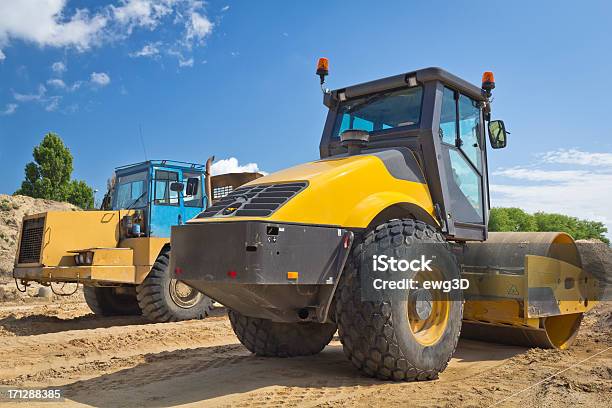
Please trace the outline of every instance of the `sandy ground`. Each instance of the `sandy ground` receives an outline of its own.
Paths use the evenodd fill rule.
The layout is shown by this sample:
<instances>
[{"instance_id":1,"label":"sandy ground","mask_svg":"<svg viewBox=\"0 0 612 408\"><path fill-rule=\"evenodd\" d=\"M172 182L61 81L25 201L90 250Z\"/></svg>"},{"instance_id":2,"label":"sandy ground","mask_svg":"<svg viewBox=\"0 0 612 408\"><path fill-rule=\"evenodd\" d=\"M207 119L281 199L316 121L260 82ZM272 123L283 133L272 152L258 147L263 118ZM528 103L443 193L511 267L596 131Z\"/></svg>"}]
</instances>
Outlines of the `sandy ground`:
<instances>
[{"instance_id":1,"label":"sandy ground","mask_svg":"<svg viewBox=\"0 0 612 408\"><path fill-rule=\"evenodd\" d=\"M612 401L612 302L601 304L586 317L577 342L570 351L530 349L462 340L448 368L435 382L390 383L361 376L344 357L340 343L336 339L318 356L292 359L261 358L252 355L236 341L223 309L216 309L214 316L205 320L163 324L152 324L139 317L100 318L92 316L79 293L68 298L48 300L15 296L10 283L3 286L5 301L0 303L0 385L16 387L56 387L62 389L67 400L61 406L148 407L176 406L229 407L264 406L305 406L309 407L352 406L386 407L391 406L490 406L497 403L501 407L556 407L572 405L604 406ZM38 403L45 408L60 404ZM0 403L4 406L25 406L21 404Z\"/></svg>"}]
</instances>

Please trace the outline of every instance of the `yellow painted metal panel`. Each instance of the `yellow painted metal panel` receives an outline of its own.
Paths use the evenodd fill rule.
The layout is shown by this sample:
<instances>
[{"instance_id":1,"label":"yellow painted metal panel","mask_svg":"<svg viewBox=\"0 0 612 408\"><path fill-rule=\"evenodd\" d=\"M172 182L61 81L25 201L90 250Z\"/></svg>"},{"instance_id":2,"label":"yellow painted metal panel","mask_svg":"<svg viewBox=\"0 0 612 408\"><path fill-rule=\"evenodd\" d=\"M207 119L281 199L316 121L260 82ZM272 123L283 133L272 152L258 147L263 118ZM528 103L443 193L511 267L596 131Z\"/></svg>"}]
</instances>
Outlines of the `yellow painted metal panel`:
<instances>
[{"instance_id":1,"label":"yellow painted metal panel","mask_svg":"<svg viewBox=\"0 0 612 408\"><path fill-rule=\"evenodd\" d=\"M129 248L97 248L92 250L94 254L93 257L93 266L133 266L133 250Z\"/></svg>"},{"instance_id":2,"label":"yellow painted metal panel","mask_svg":"<svg viewBox=\"0 0 612 408\"><path fill-rule=\"evenodd\" d=\"M262 177L246 184L247 186L285 182L308 181L308 187L286 203L270 217L195 218L190 223L207 222L223 222L245 220L262 220L276 222L285 222L365 228L376 215L389 206L400 203L415 203L435 219L433 203L426 184L398 179L390 174L381 159L375 156L364 155L344 158L323 160L303 164Z\"/></svg>"},{"instance_id":3,"label":"yellow painted metal panel","mask_svg":"<svg viewBox=\"0 0 612 408\"><path fill-rule=\"evenodd\" d=\"M548 257L530 255L525 257L525 272L528 282L528 287L533 288L545 287L551 288L560 310L561 314L571 314L584 312L594 307L599 296L599 281L588 272L569 263ZM525 314L531 317L538 317L537 312L529 309L526 301L525 308Z\"/></svg>"},{"instance_id":4,"label":"yellow painted metal panel","mask_svg":"<svg viewBox=\"0 0 612 408\"><path fill-rule=\"evenodd\" d=\"M132 284L137 283L135 279L135 266L121 265L123 266L69 266L47 267L19 267L15 269L15 276L20 279L40 281L41 282L55 282L59 281L88 283L97 281Z\"/></svg>"},{"instance_id":5,"label":"yellow painted metal panel","mask_svg":"<svg viewBox=\"0 0 612 408\"><path fill-rule=\"evenodd\" d=\"M152 266L160 253L163 246L170 242L170 238L146 237L141 238L130 238L121 240L118 247L125 248L132 248L134 255L134 265L147 265Z\"/></svg>"},{"instance_id":6,"label":"yellow painted metal panel","mask_svg":"<svg viewBox=\"0 0 612 408\"><path fill-rule=\"evenodd\" d=\"M80 211L78 212L49 212L45 213L46 220L44 230L41 263L46 266L70 266L75 264L71 251L80 249L96 247L116 247L119 240L119 211Z\"/></svg>"},{"instance_id":7,"label":"yellow painted metal panel","mask_svg":"<svg viewBox=\"0 0 612 408\"><path fill-rule=\"evenodd\" d=\"M134 259L133 263L135 267L135 283L141 283L147 276L164 246L170 242L169 238L149 237L151 238L133 238L125 239L120 242L119 246L125 248L132 248L134 255Z\"/></svg>"}]
</instances>

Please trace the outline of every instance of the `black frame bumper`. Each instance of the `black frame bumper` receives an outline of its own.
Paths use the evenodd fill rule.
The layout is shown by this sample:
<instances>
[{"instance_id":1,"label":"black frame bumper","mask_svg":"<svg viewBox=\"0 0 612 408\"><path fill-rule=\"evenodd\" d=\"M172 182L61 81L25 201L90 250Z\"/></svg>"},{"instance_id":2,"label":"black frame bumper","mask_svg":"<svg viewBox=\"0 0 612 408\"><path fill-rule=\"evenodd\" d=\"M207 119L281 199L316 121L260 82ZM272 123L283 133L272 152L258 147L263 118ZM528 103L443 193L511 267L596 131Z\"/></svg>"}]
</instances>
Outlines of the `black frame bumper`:
<instances>
[{"instance_id":1,"label":"black frame bumper","mask_svg":"<svg viewBox=\"0 0 612 408\"><path fill-rule=\"evenodd\" d=\"M280 322L317 321L322 322L329 321L329 308L341 273L349 254L354 236L351 231L335 227L273 223L261 221L233 221L194 223L172 227L171 242L172 249L170 270L174 277L197 289L222 304L244 315L269 319Z\"/></svg>"}]
</instances>

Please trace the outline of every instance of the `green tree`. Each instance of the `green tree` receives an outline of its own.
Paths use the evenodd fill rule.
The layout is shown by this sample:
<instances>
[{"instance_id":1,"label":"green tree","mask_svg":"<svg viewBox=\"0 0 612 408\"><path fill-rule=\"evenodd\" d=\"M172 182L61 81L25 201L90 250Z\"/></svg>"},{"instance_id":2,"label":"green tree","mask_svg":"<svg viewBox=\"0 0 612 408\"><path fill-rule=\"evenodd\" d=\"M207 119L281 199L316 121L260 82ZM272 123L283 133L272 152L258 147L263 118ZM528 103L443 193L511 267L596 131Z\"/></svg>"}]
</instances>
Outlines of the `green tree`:
<instances>
[{"instance_id":1,"label":"green tree","mask_svg":"<svg viewBox=\"0 0 612 408\"><path fill-rule=\"evenodd\" d=\"M66 200L67 201L81 208L88 209L94 208L94 194L93 189L89 186L82 180L72 180L68 186Z\"/></svg>"},{"instance_id":2,"label":"green tree","mask_svg":"<svg viewBox=\"0 0 612 408\"><path fill-rule=\"evenodd\" d=\"M518 208L492 208L490 213L489 226L489 231L515 232L522 231L559 232L565 232L571 235L575 239L598 239L609 244L609 240L605 235L608 231L605 225L600 222L579 219L575 217L553 213L537 212L531 215Z\"/></svg>"},{"instance_id":3,"label":"green tree","mask_svg":"<svg viewBox=\"0 0 612 408\"><path fill-rule=\"evenodd\" d=\"M66 201L85 209L93 208L93 191L84 181L70 181L73 168L73 159L72 155L59 136L53 133L47 133L40 144L33 149L33 155L34 161L29 163L25 167L25 179L15 194L27 195L31 197L49 199L59 201Z\"/></svg>"},{"instance_id":4,"label":"green tree","mask_svg":"<svg viewBox=\"0 0 612 408\"><path fill-rule=\"evenodd\" d=\"M561 214L538 212L533 215L537 224L538 231L560 231L568 233L575 239L598 239L609 244L609 241L605 235L608 231L604 224L600 222L586 220L582 220L577 218Z\"/></svg>"},{"instance_id":5,"label":"green tree","mask_svg":"<svg viewBox=\"0 0 612 408\"><path fill-rule=\"evenodd\" d=\"M490 213L489 224L489 230L492 231L508 232L529 231L538 231L537 224L533 216L518 208L492 208Z\"/></svg>"}]
</instances>

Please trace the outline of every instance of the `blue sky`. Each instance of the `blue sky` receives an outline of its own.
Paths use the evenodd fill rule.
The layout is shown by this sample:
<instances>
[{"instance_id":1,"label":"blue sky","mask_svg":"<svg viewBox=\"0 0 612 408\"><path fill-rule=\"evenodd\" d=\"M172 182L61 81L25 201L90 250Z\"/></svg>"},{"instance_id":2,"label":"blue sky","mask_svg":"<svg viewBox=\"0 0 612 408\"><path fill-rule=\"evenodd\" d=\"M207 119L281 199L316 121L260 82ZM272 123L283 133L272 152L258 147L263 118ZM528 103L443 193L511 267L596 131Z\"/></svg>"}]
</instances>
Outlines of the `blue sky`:
<instances>
[{"instance_id":1,"label":"blue sky","mask_svg":"<svg viewBox=\"0 0 612 408\"><path fill-rule=\"evenodd\" d=\"M148 157L204 162L210 154L220 159L236 158L239 163L270 172L318 157L318 144L326 112L314 72L317 57L326 56L331 62L330 87L339 87L428 66L440 66L478 85L482 71L494 70L497 82L493 107L494 117L504 119L511 133L509 148L489 153L493 205L515 205L531 211L554 211L601 220L612 227L612 121L606 119L612 112L612 56L610 52L612 5L608 2L526 2L436 1L334 2L150 0L82 1L72 0L0 1L0 159L4 165L0 193L13 193L23 178L23 167L31 158L32 147L49 131L58 132L75 156L74 176L102 190L114 167L145 159L138 133L141 125Z\"/></svg>"}]
</instances>

